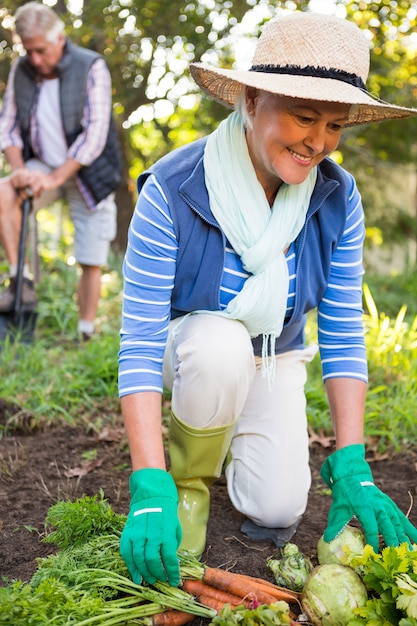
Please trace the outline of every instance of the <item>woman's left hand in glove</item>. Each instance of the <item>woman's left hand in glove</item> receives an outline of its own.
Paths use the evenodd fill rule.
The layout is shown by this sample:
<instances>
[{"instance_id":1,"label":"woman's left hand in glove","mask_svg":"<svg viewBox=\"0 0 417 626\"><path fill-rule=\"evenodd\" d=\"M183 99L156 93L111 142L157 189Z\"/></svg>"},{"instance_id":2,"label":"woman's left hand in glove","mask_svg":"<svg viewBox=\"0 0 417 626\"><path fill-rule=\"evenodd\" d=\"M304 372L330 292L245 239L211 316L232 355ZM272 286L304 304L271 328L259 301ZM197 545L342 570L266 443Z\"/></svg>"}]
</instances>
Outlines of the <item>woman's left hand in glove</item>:
<instances>
[{"instance_id":1,"label":"woman's left hand in glove","mask_svg":"<svg viewBox=\"0 0 417 626\"><path fill-rule=\"evenodd\" d=\"M353 444L340 449L328 457L321 468L321 476L332 491L332 502L328 517L328 525L324 534L324 540L329 542L335 538L354 516L358 519L364 531L366 541L377 553L379 548L379 532L387 546L395 546L405 542L410 543L417 543L417 530L392 500L375 486L370 466L365 459L365 450L363 444Z\"/></svg>"}]
</instances>

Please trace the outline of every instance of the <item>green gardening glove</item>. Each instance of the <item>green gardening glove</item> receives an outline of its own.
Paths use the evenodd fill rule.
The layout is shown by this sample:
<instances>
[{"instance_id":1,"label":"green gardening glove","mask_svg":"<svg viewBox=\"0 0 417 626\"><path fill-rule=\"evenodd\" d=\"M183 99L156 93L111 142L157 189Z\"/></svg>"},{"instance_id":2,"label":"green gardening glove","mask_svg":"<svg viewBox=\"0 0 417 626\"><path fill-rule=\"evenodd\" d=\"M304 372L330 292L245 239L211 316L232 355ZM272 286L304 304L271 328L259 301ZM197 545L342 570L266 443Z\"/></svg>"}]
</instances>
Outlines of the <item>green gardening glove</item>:
<instances>
[{"instance_id":1,"label":"green gardening glove","mask_svg":"<svg viewBox=\"0 0 417 626\"><path fill-rule=\"evenodd\" d=\"M380 532L387 546L395 546L405 542L417 542L417 530L389 497L378 489L374 484L371 470L365 459L365 450L363 444L354 444L340 449L326 459L321 469L321 476L332 491L332 502L328 517L328 525L324 533L324 541L329 542L335 538L355 515L364 529L366 541L377 553L379 548L378 536Z\"/></svg>"},{"instance_id":2,"label":"green gardening glove","mask_svg":"<svg viewBox=\"0 0 417 626\"><path fill-rule=\"evenodd\" d=\"M178 504L178 495L175 483L171 475L163 470L153 468L137 470L131 474L129 484L131 496L130 511L120 541L120 551L134 582L140 584L143 579L151 584L157 580L168 581L171 586L178 586L180 579L179 563L177 551L182 539L182 532L177 512Z\"/></svg>"}]
</instances>

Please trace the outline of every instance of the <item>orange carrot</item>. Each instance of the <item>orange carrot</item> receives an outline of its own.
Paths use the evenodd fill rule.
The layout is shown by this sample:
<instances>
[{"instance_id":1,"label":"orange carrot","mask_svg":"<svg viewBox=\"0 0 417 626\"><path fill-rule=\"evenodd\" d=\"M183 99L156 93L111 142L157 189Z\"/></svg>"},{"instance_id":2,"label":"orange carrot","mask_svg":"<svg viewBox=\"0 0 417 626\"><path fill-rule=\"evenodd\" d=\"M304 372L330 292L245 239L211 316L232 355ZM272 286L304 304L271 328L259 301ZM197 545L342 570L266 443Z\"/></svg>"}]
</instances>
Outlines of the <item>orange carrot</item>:
<instances>
[{"instance_id":1,"label":"orange carrot","mask_svg":"<svg viewBox=\"0 0 417 626\"><path fill-rule=\"evenodd\" d=\"M206 567L204 573L203 580L206 584L231 593L239 597L243 597L251 595L255 595L258 602L263 603L270 604L279 600L284 600L292 603L297 602L298 598L297 594L285 589L274 590L271 594L271 590L237 574L216 568Z\"/></svg>"},{"instance_id":2,"label":"orange carrot","mask_svg":"<svg viewBox=\"0 0 417 626\"><path fill-rule=\"evenodd\" d=\"M206 596L202 595L199 598L199 602L204 605L215 610L219 614L222 609L223 609L225 605L223 602L219 601L214 598L210 596ZM238 605L232 605L232 609L236 606L240 606Z\"/></svg>"},{"instance_id":3,"label":"orange carrot","mask_svg":"<svg viewBox=\"0 0 417 626\"><path fill-rule=\"evenodd\" d=\"M285 601L289 604L296 604L301 608L301 593L294 591L270 582L261 578L252 577L244 574L234 574L245 580L250 584L254 586L254 593L256 593L256 589L263 590L274 598L270 603L278 601Z\"/></svg>"},{"instance_id":4,"label":"orange carrot","mask_svg":"<svg viewBox=\"0 0 417 626\"><path fill-rule=\"evenodd\" d=\"M163 612L155 614L152 618L152 622L153 626L182 626L190 622L197 617L193 614L173 609Z\"/></svg>"},{"instance_id":5,"label":"orange carrot","mask_svg":"<svg viewBox=\"0 0 417 626\"><path fill-rule=\"evenodd\" d=\"M262 589L266 592L272 595L277 597L279 599L283 599L283 596L288 596L288 598L292 598L296 603L300 598L301 594L292 590L286 588L267 581L260 578L254 578L250 576L242 574L236 574L239 576L250 584L257 588Z\"/></svg>"},{"instance_id":6,"label":"orange carrot","mask_svg":"<svg viewBox=\"0 0 417 626\"><path fill-rule=\"evenodd\" d=\"M255 577L250 576L245 574L239 573L238 575L246 579L250 582L258 583L258 584L266 586L274 590L275 589L286 589L286 588L278 586L277 584L267 580L261 578Z\"/></svg>"},{"instance_id":7,"label":"orange carrot","mask_svg":"<svg viewBox=\"0 0 417 626\"><path fill-rule=\"evenodd\" d=\"M200 580L192 579L188 579L183 582L181 586L184 591L186 591L195 597L201 602L201 597L204 596L210 597L219 602L223 603L223 605L229 603L234 606L246 603L242 597L239 597L226 591L210 586Z\"/></svg>"}]
</instances>

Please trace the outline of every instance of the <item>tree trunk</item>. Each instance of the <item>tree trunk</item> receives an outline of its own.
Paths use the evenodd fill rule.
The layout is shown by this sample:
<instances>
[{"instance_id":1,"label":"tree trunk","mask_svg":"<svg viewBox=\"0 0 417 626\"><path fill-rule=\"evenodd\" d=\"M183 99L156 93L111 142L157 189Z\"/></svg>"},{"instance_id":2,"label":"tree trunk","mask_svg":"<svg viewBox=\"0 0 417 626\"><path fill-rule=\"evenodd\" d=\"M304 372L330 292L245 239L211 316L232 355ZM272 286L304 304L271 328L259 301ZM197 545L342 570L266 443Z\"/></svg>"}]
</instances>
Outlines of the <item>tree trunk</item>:
<instances>
[{"instance_id":1,"label":"tree trunk","mask_svg":"<svg viewBox=\"0 0 417 626\"><path fill-rule=\"evenodd\" d=\"M134 203L131 191L130 190L131 182L127 175L127 170L123 177L123 181L116 192L116 202L118 210L117 221L117 232L116 237L112 244L112 248L115 252L124 253L127 243L127 233L134 207Z\"/></svg>"},{"instance_id":2,"label":"tree trunk","mask_svg":"<svg viewBox=\"0 0 417 626\"><path fill-rule=\"evenodd\" d=\"M115 197L117 206L117 233L115 239L112 244L112 250L117 253L124 253L127 245L127 234L133 211L135 202L135 184L129 176L129 164L130 160L129 155L128 137L123 128L120 120L116 120L119 141L123 164L123 171L121 183L116 191Z\"/></svg>"}]
</instances>

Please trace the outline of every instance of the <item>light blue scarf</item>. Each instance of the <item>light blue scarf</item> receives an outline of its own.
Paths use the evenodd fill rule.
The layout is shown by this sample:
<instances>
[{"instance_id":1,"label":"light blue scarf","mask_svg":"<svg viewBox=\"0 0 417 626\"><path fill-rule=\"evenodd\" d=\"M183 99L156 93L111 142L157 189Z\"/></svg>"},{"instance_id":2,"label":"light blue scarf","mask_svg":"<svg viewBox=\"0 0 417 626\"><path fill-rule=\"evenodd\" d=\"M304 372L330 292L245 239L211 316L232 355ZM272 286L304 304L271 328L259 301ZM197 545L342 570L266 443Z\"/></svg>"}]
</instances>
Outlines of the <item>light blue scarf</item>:
<instances>
[{"instance_id":1,"label":"light blue scarf","mask_svg":"<svg viewBox=\"0 0 417 626\"><path fill-rule=\"evenodd\" d=\"M275 369L275 358L266 358L274 354L275 340L282 332L287 303L289 279L285 251L302 229L317 175L317 168L312 169L304 183L293 185L282 184L271 209L263 188L258 180L249 154L241 116L235 111L208 137L204 155L205 180L209 196L211 210L233 248L240 255L244 269L252 275L247 279L241 292L232 299L225 310L217 313L239 320L245 325L251 337L263 334L263 374L267 376L269 381L273 380Z\"/></svg>"}]
</instances>

